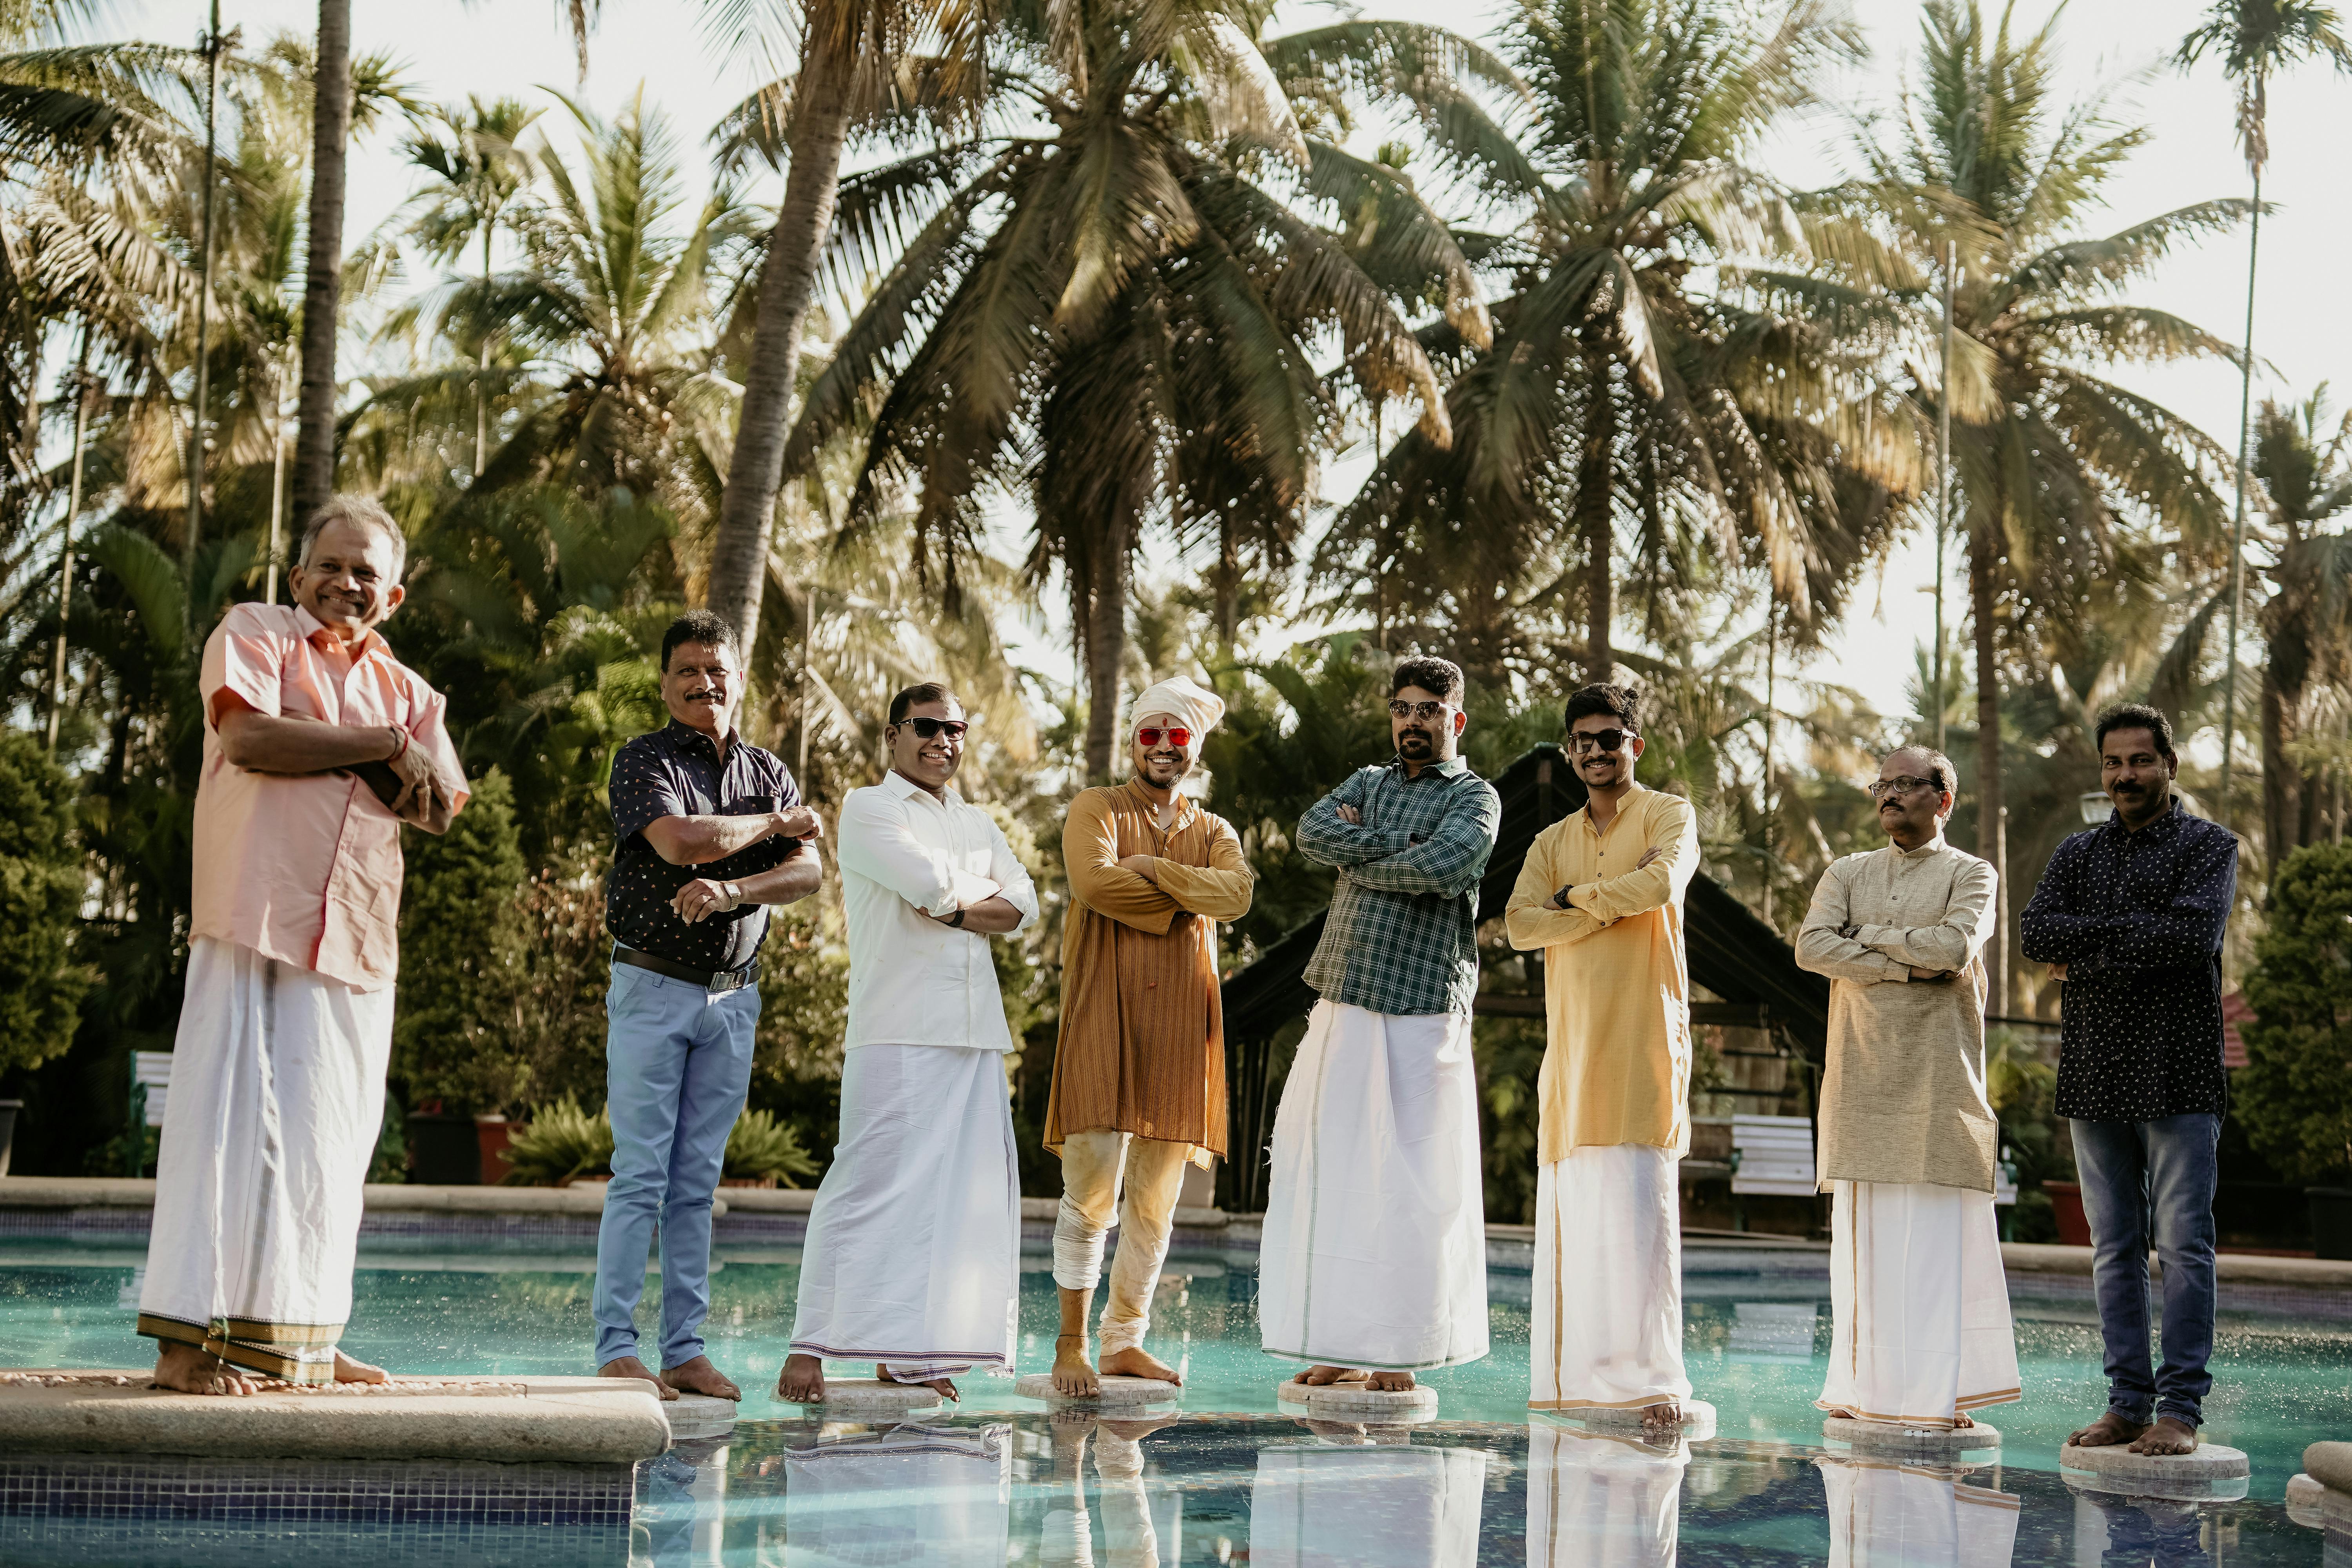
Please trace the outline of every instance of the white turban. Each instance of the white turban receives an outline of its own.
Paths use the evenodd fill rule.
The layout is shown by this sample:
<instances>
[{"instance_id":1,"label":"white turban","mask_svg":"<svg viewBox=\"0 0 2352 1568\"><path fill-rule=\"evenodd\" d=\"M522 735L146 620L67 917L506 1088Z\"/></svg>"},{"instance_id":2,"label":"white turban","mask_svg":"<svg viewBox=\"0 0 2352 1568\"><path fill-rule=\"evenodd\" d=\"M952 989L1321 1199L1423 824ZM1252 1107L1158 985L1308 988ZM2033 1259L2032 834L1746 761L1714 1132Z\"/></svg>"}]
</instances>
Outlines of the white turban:
<instances>
[{"instance_id":1,"label":"white turban","mask_svg":"<svg viewBox=\"0 0 2352 1568\"><path fill-rule=\"evenodd\" d=\"M1132 707L1129 732L1148 715L1164 713L1171 715L1193 734L1189 752L1197 757L1207 731L1220 721L1227 706L1215 693L1180 675L1159 682L1144 691Z\"/></svg>"}]
</instances>

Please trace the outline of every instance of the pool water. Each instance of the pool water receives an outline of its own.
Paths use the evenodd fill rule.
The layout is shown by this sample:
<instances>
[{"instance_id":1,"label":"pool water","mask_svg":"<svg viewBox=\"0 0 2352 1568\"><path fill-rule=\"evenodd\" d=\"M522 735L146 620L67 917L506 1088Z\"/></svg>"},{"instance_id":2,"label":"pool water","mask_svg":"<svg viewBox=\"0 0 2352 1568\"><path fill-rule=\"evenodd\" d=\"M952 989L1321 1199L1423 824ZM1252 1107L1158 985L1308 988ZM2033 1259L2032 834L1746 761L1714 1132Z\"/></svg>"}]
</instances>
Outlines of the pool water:
<instances>
[{"instance_id":1,"label":"pool water","mask_svg":"<svg viewBox=\"0 0 2352 1568\"><path fill-rule=\"evenodd\" d=\"M2352 1303L2338 1294L2271 1300L2259 1310L2225 1311L2216 1342L2207 1437L2250 1453L2252 1495L2230 1504L2119 1503L2074 1494L2056 1471L2063 1435L2103 1407L2099 1334L2084 1280L2012 1281L2025 1401L1985 1413L2005 1437L1997 1463L1961 1473L1858 1463L1823 1453L1816 1408L1831 1326L1825 1280L1801 1273L1698 1274L1686 1279L1685 1353L1696 1393L1719 1411L1715 1437L1662 1452L1527 1413L1528 1277L1490 1276L1495 1353L1478 1363L1431 1373L1442 1420L1409 1429L1305 1424L1277 1410L1274 1386L1293 1369L1257 1351L1253 1262L1244 1256L1171 1259L1148 1346L1183 1370L1187 1391L1176 1420L1130 1425L1052 1415L1001 1379L970 1378L952 1414L888 1429L809 1421L769 1395L787 1346L797 1249L731 1247L715 1259L709 1352L748 1393L736 1433L725 1443L688 1443L639 1470L635 1559L660 1563L1894 1563L2002 1564L2320 1564L2322 1535L2287 1521L2280 1500L2309 1441L2352 1436ZM408 1373L572 1373L588 1370L592 1257L582 1253L363 1254L347 1350ZM16 1242L0 1270L0 1362L21 1366L129 1367L152 1353L131 1331L142 1249ZM1024 1371L1049 1365L1057 1311L1046 1258L1024 1258L1020 1357Z\"/></svg>"}]
</instances>

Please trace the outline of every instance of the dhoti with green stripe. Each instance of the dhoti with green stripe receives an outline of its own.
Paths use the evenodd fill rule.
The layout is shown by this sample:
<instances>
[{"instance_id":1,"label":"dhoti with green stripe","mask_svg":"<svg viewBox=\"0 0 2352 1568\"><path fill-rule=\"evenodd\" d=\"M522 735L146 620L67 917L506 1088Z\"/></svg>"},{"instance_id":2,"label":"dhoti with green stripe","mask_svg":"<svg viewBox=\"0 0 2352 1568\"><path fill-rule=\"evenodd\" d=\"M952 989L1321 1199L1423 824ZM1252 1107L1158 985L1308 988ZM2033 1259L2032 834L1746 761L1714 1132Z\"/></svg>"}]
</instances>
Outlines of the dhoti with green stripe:
<instances>
[{"instance_id":1,"label":"dhoti with green stripe","mask_svg":"<svg viewBox=\"0 0 2352 1568\"><path fill-rule=\"evenodd\" d=\"M1259 1306L1263 1347L1268 1354L1294 1361L1367 1369L1415 1370L1473 1362L1489 1352L1483 1201L1470 1016L1465 1014L1393 1016L1324 1000L1315 1006L1282 1095L1274 1131L1268 1205L1261 1239Z\"/></svg>"},{"instance_id":2,"label":"dhoti with green stripe","mask_svg":"<svg viewBox=\"0 0 2352 1568\"><path fill-rule=\"evenodd\" d=\"M159 1153L156 1197L137 1327L141 1335L204 1347L236 1366L301 1384L332 1382L334 1352L350 1313L363 1181L380 1134L395 992L389 986L365 992L217 938L193 941Z\"/></svg>"}]
</instances>

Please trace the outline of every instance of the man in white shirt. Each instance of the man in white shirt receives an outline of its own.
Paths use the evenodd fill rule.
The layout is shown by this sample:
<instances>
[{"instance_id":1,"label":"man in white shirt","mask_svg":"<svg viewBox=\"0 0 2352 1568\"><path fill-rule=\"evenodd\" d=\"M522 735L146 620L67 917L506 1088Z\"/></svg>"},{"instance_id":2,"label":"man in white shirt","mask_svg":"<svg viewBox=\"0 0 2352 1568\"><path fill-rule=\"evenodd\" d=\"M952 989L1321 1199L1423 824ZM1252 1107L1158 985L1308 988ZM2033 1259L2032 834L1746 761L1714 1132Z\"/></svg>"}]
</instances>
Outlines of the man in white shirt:
<instances>
[{"instance_id":1,"label":"man in white shirt","mask_svg":"<svg viewBox=\"0 0 2352 1568\"><path fill-rule=\"evenodd\" d=\"M836 838L851 962L839 1141L809 1215L791 1352L779 1377L778 1397L807 1405L824 1400L824 1360L872 1361L882 1379L926 1384L956 1399L952 1376L977 1367L1013 1369L1020 1235L1018 1181L1003 1055L1013 1045L986 938L1021 931L1038 917L1036 889L992 819L949 787L963 754L967 720L946 687L927 682L897 694L885 732L891 769L881 784L852 791L843 803Z\"/></svg>"}]
</instances>

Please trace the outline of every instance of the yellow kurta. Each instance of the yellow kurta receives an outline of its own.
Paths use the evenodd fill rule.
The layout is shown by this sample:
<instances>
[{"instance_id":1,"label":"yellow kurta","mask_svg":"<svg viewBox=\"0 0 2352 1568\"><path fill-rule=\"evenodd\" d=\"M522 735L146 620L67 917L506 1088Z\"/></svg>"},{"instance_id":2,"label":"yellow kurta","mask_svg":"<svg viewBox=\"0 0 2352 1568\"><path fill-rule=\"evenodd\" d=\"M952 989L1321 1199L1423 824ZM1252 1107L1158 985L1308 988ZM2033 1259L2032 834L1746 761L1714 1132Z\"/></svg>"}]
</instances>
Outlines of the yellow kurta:
<instances>
[{"instance_id":1,"label":"yellow kurta","mask_svg":"<svg viewBox=\"0 0 2352 1568\"><path fill-rule=\"evenodd\" d=\"M1690 1141L1687 1098L1692 1061L1682 900L1699 858L1695 812L1686 801L1634 784L1604 832L1581 809L1537 836L1506 909L1507 932L1515 950L1544 950L1548 1042L1539 1078L1539 1163L1551 1164L1580 1146L1644 1144L1685 1153ZM1568 910L1544 908L1562 887L1571 889ZM1635 869L1643 851L1655 845L1665 853L1649 867Z\"/></svg>"},{"instance_id":2,"label":"yellow kurta","mask_svg":"<svg viewBox=\"0 0 2352 1568\"><path fill-rule=\"evenodd\" d=\"M1063 855L1072 899L1066 922L1060 1030L1043 1141L1058 1152L1066 1134L1104 1128L1194 1147L1193 1160L1204 1166L1226 1146L1226 1089L1216 942L1216 922L1237 920L1249 910L1255 881L1232 826L1181 796L1173 825L1162 831L1151 799L1132 784L1086 790L1073 802L1066 822ZM1152 856L1157 884L1117 862L1136 854Z\"/></svg>"}]
</instances>

